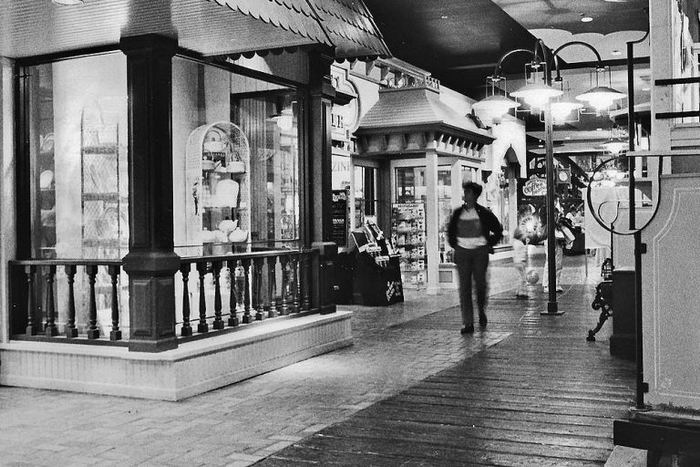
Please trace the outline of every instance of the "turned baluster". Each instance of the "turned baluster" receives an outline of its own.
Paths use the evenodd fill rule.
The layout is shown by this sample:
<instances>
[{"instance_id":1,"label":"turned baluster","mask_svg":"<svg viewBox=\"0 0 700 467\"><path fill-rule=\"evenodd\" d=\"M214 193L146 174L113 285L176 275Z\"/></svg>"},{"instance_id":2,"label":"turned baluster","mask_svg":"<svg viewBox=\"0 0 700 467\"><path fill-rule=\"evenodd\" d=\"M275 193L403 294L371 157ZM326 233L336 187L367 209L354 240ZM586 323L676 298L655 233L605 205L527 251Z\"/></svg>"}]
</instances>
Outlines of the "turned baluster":
<instances>
[{"instance_id":1,"label":"turned baluster","mask_svg":"<svg viewBox=\"0 0 700 467\"><path fill-rule=\"evenodd\" d=\"M67 338L74 338L78 336L78 331L75 325L75 317L76 311L75 306L74 287L75 275L77 271L76 265L65 265L65 272L67 277L68 287L68 312L67 321L64 329L64 333Z\"/></svg>"},{"instance_id":2,"label":"turned baluster","mask_svg":"<svg viewBox=\"0 0 700 467\"><path fill-rule=\"evenodd\" d=\"M204 333L208 332L209 328L206 319L206 307L205 286L204 284L205 280L205 276L207 272L207 262L199 262L195 264L199 275L199 321L197 329L199 333Z\"/></svg>"},{"instance_id":3,"label":"turned baluster","mask_svg":"<svg viewBox=\"0 0 700 467\"><path fill-rule=\"evenodd\" d=\"M239 321L237 315L237 293L238 285L237 287L236 273L238 261L234 260L229 260L228 264L230 280L230 293L229 302L230 314L228 322L228 326L234 327L239 325Z\"/></svg>"},{"instance_id":4,"label":"turned baluster","mask_svg":"<svg viewBox=\"0 0 700 467\"><path fill-rule=\"evenodd\" d=\"M251 260L246 258L242 261L244 273L244 277L243 286L244 286L243 295L244 312L242 321L245 325L252 321L250 311L250 276L249 272Z\"/></svg>"},{"instance_id":5,"label":"turned baluster","mask_svg":"<svg viewBox=\"0 0 700 467\"><path fill-rule=\"evenodd\" d=\"M88 275L89 285L89 307L88 328L87 335L88 339L96 339L100 337L100 332L97 326L97 310L95 290L96 277L98 270L98 265L86 265L86 271Z\"/></svg>"},{"instance_id":6,"label":"turned baluster","mask_svg":"<svg viewBox=\"0 0 700 467\"><path fill-rule=\"evenodd\" d=\"M36 331L33 320L35 305L35 299L34 276L36 270L36 266L24 266L24 272L26 277L27 287L27 324L25 333L28 335L36 335Z\"/></svg>"},{"instance_id":7,"label":"turned baluster","mask_svg":"<svg viewBox=\"0 0 700 467\"><path fill-rule=\"evenodd\" d=\"M55 313L54 284L56 272L56 266L51 264L48 268L46 279L46 316L45 335L48 337L53 337L57 335L58 331L55 322Z\"/></svg>"},{"instance_id":8,"label":"turned baluster","mask_svg":"<svg viewBox=\"0 0 700 467\"><path fill-rule=\"evenodd\" d=\"M268 275L268 306L267 304L266 309L269 318L277 316L276 296L276 282L275 271L277 258L275 256L267 257Z\"/></svg>"},{"instance_id":9,"label":"turned baluster","mask_svg":"<svg viewBox=\"0 0 700 467\"><path fill-rule=\"evenodd\" d=\"M290 285L292 293L292 299L291 308L294 313L298 313L300 310L300 304L299 281L298 279L299 277L298 271L299 267L299 258L296 254L291 256L291 281Z\"/></svg>"},{"instance_id":10,"label":"turned baluster","mask_svg":"<svg viewBox=\"0 0 700 467\"><path fill-rule=\"evenodd\" d=\"M289 303L287 298L289 286L288 281L288 272L289 256L281 256L280 259L282 275L281 288L281 294L280 315L287 315L289 312Z\"/></svg>"},{"instance_id":11,"label":"turned baluster","mask_svg":"<svg viewBox=\"0 0 700 467\"><path fill-rule=\"evenodd\" d=\"M111 309L112 329L110 332L110 340L113 341L122 339L122 332L119 328L119 310L118 297L119 293L118 288L118 281L120 270L120 265L111 265L107 267L111 280L111 289L112 293L111 302Z\"/></svg>"},{"instance_id":12,"label":"turned baluster","mask_svg":"<svg viewBox=\"0 0 700 467\"><path fill-rule=\"evenodd\" d=\"M220 273L222 266L222 261L214 261L212 264L212 270L214 286L214 302L215 318L213 322L213 328L219 330L224 328L224 323L222 319L222 303L220 285Z\"/></svg>"},{"instance_id":13,"label":"turned baluster","mask_svg":"<svg viewBox=\"0 0 700 467\"><path fill-rule=\"evenodd\" d=\"M308 252L301 255L302 266L301 285L301 289L303 293L302 308L305 312L311 309L310 291L311 263L310 255Z\"/></svg>"},{"instance_id":14,"label":"turned baluster","mask_svg":"<svg viewBox=\"0 0 700 467\"><path fill-rule=\"evenodd\" d=\"M262 287L262 269L264 258L255 258L253 261L253 282L252 286L253 294L253 309L255 312L255 319L261 321L264 317L262 307L262 299L261 295Z\"/></svg>"},{"instance_id":15,"label":"turned baluster","mask_svg":"<svg viewBox=\"0 0 700 467\"><path fill-rule=\"evenodd\" d=\"M181 336L187 337L192 335L192 328L190 322L190 308L189 287L188 282L191 265L190 263L181 263L179 270L180 270L182 276L183 288L182 306L183 322L181 330Z\"/></svg>"}]
</instances>

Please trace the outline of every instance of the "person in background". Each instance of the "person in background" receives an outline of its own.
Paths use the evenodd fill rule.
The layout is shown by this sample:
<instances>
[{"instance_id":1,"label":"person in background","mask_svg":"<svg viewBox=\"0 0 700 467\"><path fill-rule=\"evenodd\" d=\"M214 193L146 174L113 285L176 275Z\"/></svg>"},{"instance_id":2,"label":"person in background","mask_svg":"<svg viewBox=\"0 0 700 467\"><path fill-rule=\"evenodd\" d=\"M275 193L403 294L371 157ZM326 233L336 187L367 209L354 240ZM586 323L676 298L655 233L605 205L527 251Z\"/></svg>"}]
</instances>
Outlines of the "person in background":
<instances>
[{"instance_id":1,"label":"person in background","mask_svg":"<svg viewBox=\"0 0 700 467\"><path fill-rule=\"evenodd\" d=\"M556 282L556 293L564 292L561 286L561 275L563 268L563 251L564 247L569 247L574 240L574 236L571 230L571 226L570 221L563 216L560 209L555 209L555 260ZM549 289L548 264L549 258L548 239L544 240L545 252L545 258L544 269L542 277L543 283L543 292L548 293ZM547 226L544 226L544 232L547 232Z\"/></svg>"},{"instance_id":2,"label":"person in background","mask_svg":"<svg viewBox=\"0 0 700 467\"><path fill-rule=\"evenodd\" d=\"M493 247L502 237L502 226L494 214L489 210L476 202L482 191L481 185L473 182L464 182L463 187L463 196L464 204L453 212L448 225L448 243L454 250L454 261L457 267L459 279L459 293L463 326L461 334L470 334L474 332L474 324L472 294L472 279L476 287L476 298L479 314L479 324L483 329L487 324L486 308L487 294L487 272L489 260L489 253L493 253Z\"/></svg>"},{"instance_id":3,"label":"person in background","mask_svg":"<svg viewBox=\"0 0 700 467\"><path fill-rule=\"evenodd\" d=\"M512 244L513 250L513 264L519 275L520 281L517 289L516 290L516 298L529 298L527 291L526 269L527 265L527 240L524 236L520 228L516 228L513 234Z\"/></svg>"}]
</instances>

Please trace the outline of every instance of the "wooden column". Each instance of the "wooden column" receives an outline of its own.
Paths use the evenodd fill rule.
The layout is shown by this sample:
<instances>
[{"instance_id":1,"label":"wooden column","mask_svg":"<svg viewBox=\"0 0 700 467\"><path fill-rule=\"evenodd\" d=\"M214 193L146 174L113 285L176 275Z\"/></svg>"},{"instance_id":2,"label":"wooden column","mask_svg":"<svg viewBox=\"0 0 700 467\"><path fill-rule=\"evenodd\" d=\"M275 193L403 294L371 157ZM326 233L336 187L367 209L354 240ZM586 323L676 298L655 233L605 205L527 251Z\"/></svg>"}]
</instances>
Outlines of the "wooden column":
<instances>
[{"instance_id":1,"label":"wooden column","mask_svg":"<svg viewBox=\"0 0 700 467\"><path fill-rule=\"evenodd\" d=\"M177 40L157 35L145 35L122 38L120 48L127 55L127 69L129 125L128 157L129 167L129 253L123 258L123 266L129 277L130 338L129 351L157 352L176 348L174 274L179 268L180 260L173 250L173 201L171 113L172 109L172 60L177 48Z\"/></svg>"},{"instance_id":2,"label":"wooden column","mask_svg":"<svg viewBox=\"0 0 700 467\"><path fill-rule=\"evenodd\" d=\"M306 135L307 147L301 168L303 205L302 216L302 237L305 245L310 246L313 242L330 241L331 237L332 166L331 161L331 118L332 100L336 94L331 82L330 67L333 61L333 52L331 48L313 49L309 54L309 93L307 101Z\"/></svg>"},{"instance_id":3,"label":"wooden column","mask_svg":"<svg viewBox=\"0 0 700 467\"><path fill-rule=\"evenodd\" d=\"M439 287L439 279L438 281L439 267L438 212L438 195L437 191L438 173L438 155L436 151L436 144L434 140L428 142L426 149L426 161L425 171L426 193L425 220L426 218L426 245L427 267L427 276L426 281L428 294L437 294Z\"/></svg>"}]
</instances>

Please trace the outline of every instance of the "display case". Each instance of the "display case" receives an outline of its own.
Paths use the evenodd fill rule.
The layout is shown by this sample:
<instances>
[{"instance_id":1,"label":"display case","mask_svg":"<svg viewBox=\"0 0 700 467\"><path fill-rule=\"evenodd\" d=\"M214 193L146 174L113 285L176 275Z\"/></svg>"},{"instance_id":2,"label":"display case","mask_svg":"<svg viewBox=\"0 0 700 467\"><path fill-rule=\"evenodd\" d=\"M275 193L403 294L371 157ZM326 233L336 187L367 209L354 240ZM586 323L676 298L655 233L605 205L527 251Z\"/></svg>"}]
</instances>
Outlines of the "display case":
<instances>
[{"instance_id":1,"label":"display case","mask_svg":"<svg viewBox=\"0 0 700 467\"><path fill-rule=\"evenodd\" d=\"M83 110L81 121L81 202L82 224L82 254L84 258L99 259L121 259L122 250L126 251L128 244L127 236L122 234L128 230L128 196L120 188L122 167L120 167L119 140L119 124L110 123L108 117L96 108L89 107Z\"/></svg>"},{"instance_id":2,"label":"display case","mask_svg":"<svg viewBox=\"0 0 700 467\"><path fill-rule=\"evenodd\" d=\"M221 255L238 252L246 252L250 250L250 186L248 177L250 156L249 144L245 135L237 125L229 122L220 122L201 126L192 131L188 139L186 165L188 194L186 203L187 219L187 240L186 255Z\"/></svg>"},{"instance_id":3,"label":"display case","mask_svg":"<svg viewBox=\"0 0 700 467\"><path fill-rule=\"evenodd\" d=\"M419 287L425 285L426 277L426 248L425 209L423 203L394 203L392 207L392 242L396 249L396 253L400 255L400 261L402 280L406 286Z\"/></svg>"}]
</instances>

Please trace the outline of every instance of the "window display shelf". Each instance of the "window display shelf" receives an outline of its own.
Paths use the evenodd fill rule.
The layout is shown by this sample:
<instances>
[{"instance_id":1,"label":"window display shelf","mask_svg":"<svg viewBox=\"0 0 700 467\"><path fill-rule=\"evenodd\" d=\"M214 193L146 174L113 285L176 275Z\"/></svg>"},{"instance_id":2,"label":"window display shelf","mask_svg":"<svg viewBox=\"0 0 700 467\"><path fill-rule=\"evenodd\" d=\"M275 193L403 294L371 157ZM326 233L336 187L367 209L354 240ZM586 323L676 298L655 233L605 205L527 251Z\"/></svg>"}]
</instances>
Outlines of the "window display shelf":
<instances>
[{"instance_id":1,"label":"window display shelf","mask_svg":"<svg viewBox=\"0 0 700 467\"><path fill-rule=\"evenodd\" d=\"M121 249L128 246L128 241L121 239L128 223L128 197L119 190L123 188L120 182L119 124L104 124L104 116L98 110L85 108L81 120L81 203L82 225L82 247L84 256L97 259L104 258L120 258L122 253Z\"/></svg>"},{"instance_id":2,"label":"window display shelf","mask_svg":"<svg viewBox=\"0 0 700 467\"><path fill-rule=\"evenodd\" d=\"M249 149L247 139L239 127L228 121L200 126L191 132L187 144L186 169L187 186L192 188L185 204L188 213L187 238L187 245L202 245L200 249L192 254L224 254L250 247L250 215L248 209L250 194L248 174L249 170Z\"/></svg>"},{"instance_id":3,"label":"window display shelf","mask_svg":"<svg viewBox=\"0 0 700 467\"><path fill-rule=\"evenodd\" d=\"M403 282L408 286L421 287L425 282L427 257L425 249L426 234L425 229L425 211L423 203L397 203L392 206L392 242L396 247L396 253L400 254L400 262L401 272L404 277Z\"/></svg>"}]
</instances>

